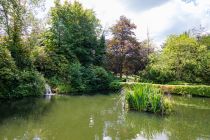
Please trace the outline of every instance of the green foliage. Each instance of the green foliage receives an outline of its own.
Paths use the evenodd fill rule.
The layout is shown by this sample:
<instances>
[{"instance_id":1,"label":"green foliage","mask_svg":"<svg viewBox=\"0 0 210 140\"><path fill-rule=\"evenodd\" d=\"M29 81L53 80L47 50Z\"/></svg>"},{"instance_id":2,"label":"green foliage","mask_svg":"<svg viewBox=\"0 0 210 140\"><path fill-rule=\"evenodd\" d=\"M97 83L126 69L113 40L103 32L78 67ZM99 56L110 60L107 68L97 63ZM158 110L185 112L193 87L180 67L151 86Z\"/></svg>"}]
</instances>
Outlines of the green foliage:
<instances>
[{"instance_id":1,"label":"green foliage","mask_svg":"<svg viewBox=\"0 0 210 140\"><path fill-rule=\"evenodd\" d=\"M93 66L85 67L83 66L79 63L74 63L70 65L68 71L68 77L67 79L63 79L58 77L53 77L49 79L50 83L55 89L56 92L61 93L75 94L88 93L103 90L108 90L113 88L110 88L111 83L114 79L113 75L105 70L104 68L97 66Z\"/></svg>"},{"instance_id":2,"label":"green foliage","mask_svg":"<svg viewBox=\"0 0 210 140\"><path fill-rule=\"evenodd\" d=\"M18 75L18 71L17 69L14 61L9 50L5 47L0 45L0 97L1 97L5 94L9 94L10 90L14 90L14 89L17 85Z\"/></svg>"},{"instance_id":3,"label":"green foliage","mask_svg":"<svg viewBox=\"0 0 210 140\"><path fill-rule=\"evenodd\" d=\"M157 83L166 83L172 81L183 81L191 83L209 83L208 79L205 78L210 74L209 67L210 67L209 62L209 55L208 51L207 46L201 45L193 38L191 36L190 38L188 34L182 34L177 36L173 35L168 38L161 53L151 56L149 65L146 69L145 71L141 72L141 77L144 79L148 79Z\"/></svg>"},{"instance_id":4,"label":"green foliage","mask_svg":"<svg viewBox=\"0 0 210 140\"><path fill-rule=\"evenodd\" d=\"M152 84L154 86L158 88L164 93L178 94L183 95L189 95L205 97L210 97L210 86L204 85L196 85L198 84L194 85L168 85L156 84ZM149 83L122 83L120 84L124 87L130 88L134 86L145 86L152 85Z\"/></svg>"},{"instance_id":5,"label":"green foliage","mask_svg":"<svg viewBox=\"0 0 210 140\"><path fill-rule=\"evenodd\" d=\"M120 81L116 80L114 80L114 81L110 83L109 88L112 90L120 90L122 88L122 84L121 86Z\"/></svg>"},{"instance_id":6,"label":"green foliage","mask_svg":"<svg viewBox=\"0 0 210 140\"><path fill-rule=\"evenodd\" d=\"M4 46L0 46L0 93L0 98L11 98L15 97L17 98L25 96L38 96L44 93L45 87L45 81L42 75L41 76L38 72L31 70L23 70L23 71L17 68L16 64L12 56L10 51Z\"/></svg>"},{"instance_id":7,"label":"green foliage","mask_svg":"<svg viewBox=\"0 0 210 140\"><path fill-rule=\"evenodd\" d=\"M53 43L50 47L57 53L64 55L67 59L67 60L71 61L73 59L78 59L81 64L84 65L92 64L94 61L94 56L93 52L97 47L97 31L100 26L99 27L99 22L94 13L92 10L83 8L83 7L80 3L75 1L76 2L71 3L67 2L66 1L64 5L62 5L57 0L55 3L55 7L51 9L51 22L52 26L50 31L52 34L51 38Z\"/></svg>"},{"instance_id":8,"label":"green foliage","mask_svg":"<svg viewBox=\"0 0 210 140\"><path fill-rule=\"evenodd\" d=\"M210 86L200 85L161 85L160 88L163 89L161 90L165 92L174 94L187 95L199 96L204 97L210 97Z\"/></svg>"},{"instance_id":9,"label":"green foliage","mask_svg":"<svg viewBox=\"0 0 210 140\"><path fill-rule=\"evenodd\" d=\"M58 92L60 94L68 94L73 91L71 85L67 84L63 84L59 83L59 84L56 88L56 92Z\"/></svg>"},{"instance_id":10,"label":"green foliage","mask_svg":"<svg viewBox=\"0 0 210 140\"><path fill-rule=\"evenodd\" d=\"M105 36L103 33L102 35L99 41L98 40L98 44L95 54L95 65L100 66L104 66L106 57L106 43Z\"/></svg>"},{"instance_id":11,"label":"green foliage","mask_svg":"<svg viewBox=\"0 0 210 140\"><path fill-rule=\"evenodd\" d=\"M38 96L42 94L44 90L45 78L53 88L54 92L65 93L90 92L90 91L105 90L109 89L110 84L113 80L113 76L103 68L98 66L104 66L106 50L106 43L104 35L99 36L101 33L99 21L96 17L94 11L90 9L86 9L78 2L66 2L62 5L59 0L55 1L55 7L51 8L50 13L50 28L44 31L40 26L33 14L31 7L38 6L42 0L25 1L25 5L17 0L8 1L4 0L0 2L0 27L3 27L3 37L0 36L0 93L0 97L4 98L9 97Z\"/></svg>"},{"instance_id":12,"label":"green foliage","mask_svg":"<svg viewBox=\"0 0 210 140\"><path fill-rule=\"evenodd\" d=\"M126 95L125 93L127 104L128 102L129 109L133 110L150 112L155 113L167 114L168 113L171 111L171 104L163 95L160 89L155 87L151 85L136 85L131 88L127 90L126 91Z\"/></svg>"},{"instance_id":13,"label":"green foliage","mask_svg":"<svg viewBox=\"0 0 210 140\"><path fill-rule=\"evenodd\" d=\"M87 84L89 89L97 91L98 90L105 90L109 89L109 86L113 79L112 75L105 70L105 69L101 67L95 66L96 67L91 67L90 69L90 73L86 73L89 75L87 75L87 79L88 83Z\"/></svg>"},{"instance_id":14,"label":"green foliage","mask_svg":"<svg viewBox=\"0 0 210 140\"><path fill-rule=\"evenodd\" d=\"M199 43L208 47L210 47L210 35L203 35L205 36L201 36L201 37L198 41Z\"/></svg>"},{"instance_id":15,"label":"green foliage","mask_svg":"<svg viewBox=\"0 0 210 140\"><path fill-rule=\"evenodd\" d=\"M31 23L32 26L32 17L34 17L32 10L30 6L34 5L34 9L37 5L38 4L33 2L35 1L30 0L23 2L18 1L20 0L1 0L0 3L0 18L2 22L0 22L0 26L3 30L3 34L7 40L5 44L10 51L11 52L11 56L13 57L17 67L20 69L30 69L33 67L30 56L31 49L33 46L28 47L26 41L29 38L30 34L28 31L34 29L33 26L28 27ZM37 0L40 1L41 3L41 0ZM28 21L30 22L29 24Z\"/></svg>"},{"instance_id":16,"label":"green foliage","mask_svg":"<svg viewBox=\"0 0 210 140\"><path fill-rule=\"evenodd\" d=\"M44 94L45 90L45 80L43 76L37 72L33 71L25 71L21 72L16 70L16 75L15 73L12 77L10 76L2 76L1 81L5 82L4 83L0 83L1 86L0 87L2 89L0 93L0 98L20 98L26 96L39 96Z\"/></svg>"},{"instance_id":17,"label":"green foliage","mask_svg":"<svg viewBox=\"0 0 210 140\"><path fill-rule=\"evenodd\" d=\"M75 63L71 65L69 70L70 76L70 83L73 91L76 92L80 92L85 91L86 87L83 75L84 75L83 70L84 72L84 67L82 67L80 63Z\"/></svg>"},{"instance_id":18,"label":"green foliage","mask_svg":"<svg viewBox=\"0 0 210 140\"><path fill-rule=\"evenodd\" d=\"M72 67L71 72L71 84L73 91L82 92L87 92L104 90L108 90L109 88L110 83L113 81L113 76L104 69L104 68L96 66L92 66L85 68L87 67L83 67L77 64L74 64L74 67Z\"/></svg>"},{"instance_id":19,"label":"green foliage","mask_svg":"<svg viewBox=\"0 0 210 140\"><path fill-rule=\"evenodd\" d=\"M21 71L18 82L19 84L16 89L14 93L10 96L16 97L33 96L39 96L44 94L45 90L45 80L43 76L39 73L35 71L23 71L22 73Z\"/></svg>"}]
</instances>

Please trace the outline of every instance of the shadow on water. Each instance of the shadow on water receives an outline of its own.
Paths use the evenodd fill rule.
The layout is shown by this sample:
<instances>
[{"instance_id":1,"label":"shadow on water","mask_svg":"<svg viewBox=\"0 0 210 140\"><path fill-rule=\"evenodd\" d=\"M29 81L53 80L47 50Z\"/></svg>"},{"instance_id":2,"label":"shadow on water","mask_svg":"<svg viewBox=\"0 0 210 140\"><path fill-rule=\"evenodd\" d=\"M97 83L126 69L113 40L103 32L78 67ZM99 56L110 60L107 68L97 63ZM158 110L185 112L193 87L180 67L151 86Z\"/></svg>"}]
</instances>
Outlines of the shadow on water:
<instances>
[{"instance_id":1,"label":"shadow on water","mask_svg":"<svg viewBox=\"0 0 210 140\"><path fill-rule=\"evenodd\" d=\"M10 139L30 139L39 138L43 140L48 139L62 140L63 139L94 140L131 140L144 140L148 139L155 140L185 140L210 139L210 124L209 120L210 116L210 99L190 98L177 97L175 96L171 98L176 102L174 110L174 113L169 116L162 117L157 115L128 111L125 109L123 100L117 94L104 96L105 95L86 96L56 96L50 99L29 98L17 101L0 104L0 140L5 138ZM14 120L13 118L18 118Z\"/></svg>"},{"instance_id":2,"label":"shadow on water","mask_svg":"<svg viewBox=\"0 0 210 140\"><path fill-rule=\"evenodd\" d=\"M46 113L49 112L52 105L55 100L52 98L24 98L23 99L4 101L0 101L0 125L4 120L15 119L19 118L28 119L29 117L33 117L34 121L38 119Z\"/></svg>"},{"instance_id":3,"label":"shadow on water","mask_svg":"<svg viewBox=\"0 0 210 140\"><path fill-rule=\"evenodd\" d=\"M210 99L193 98L177 97L173 97L173 100L178 102L177 103L181 102L185 102L185 104L190 104L194 106L188 106L176 105L174 109L174 113L169 116L163 117L153 115L144 113L132 112L129 111L126 116L126 120L124 124L125 126L122 125L118 127L120 127L125 129L131 132L128 133L137 134L132 136L132 135L128 136L125 132L120 132L121 137L124 133L125 134L124 138L125 137L127 136L127 139L150 139L165 140L163 139L175 140L179 139L180 140L187 140L206 139L210 139L210 124L209 120L210 116L210 109L203 107L209 107L210 105Z\"/></svg>"}]
</instances>

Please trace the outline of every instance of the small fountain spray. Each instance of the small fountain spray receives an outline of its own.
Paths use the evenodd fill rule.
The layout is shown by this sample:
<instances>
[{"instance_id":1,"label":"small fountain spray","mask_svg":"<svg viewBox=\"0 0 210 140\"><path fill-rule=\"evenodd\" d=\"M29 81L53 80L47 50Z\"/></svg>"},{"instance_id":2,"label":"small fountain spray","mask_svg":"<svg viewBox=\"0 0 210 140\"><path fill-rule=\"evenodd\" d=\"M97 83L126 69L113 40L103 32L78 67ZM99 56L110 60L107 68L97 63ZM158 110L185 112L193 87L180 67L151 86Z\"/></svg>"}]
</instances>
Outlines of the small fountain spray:
<instances>
[{"instance_id":1,"label":"small fountain spray","mask_svg":"<svg viewBox=\"0 0 210 140\"><path fill-rule=\"evenodd\" d=\"M52 92L51 88L47 83L45 86L46 91L45 95L47 96L54 95Z\"/></svg>"}]
</instances>

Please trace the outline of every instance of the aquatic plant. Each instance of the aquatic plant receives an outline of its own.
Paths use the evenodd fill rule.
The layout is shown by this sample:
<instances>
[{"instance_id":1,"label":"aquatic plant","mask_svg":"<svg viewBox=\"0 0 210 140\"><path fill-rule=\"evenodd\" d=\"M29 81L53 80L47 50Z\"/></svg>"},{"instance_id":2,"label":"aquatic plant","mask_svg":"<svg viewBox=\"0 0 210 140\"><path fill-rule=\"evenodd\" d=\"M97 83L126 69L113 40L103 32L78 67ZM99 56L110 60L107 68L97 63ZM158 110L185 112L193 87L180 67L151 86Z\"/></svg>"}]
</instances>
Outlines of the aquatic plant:
<instances>
[{"instance_id":1,"label":"aquatic plant","mask_svg":"<svg viewBox=\"0 0 210 140\"><path fill-rule=\"evenodd\" d=\"M168 114L170 111L171 113L171 108L172 106L170 100L165 97L164 96L160 89L152 85L135 85L131 87L126 89L125 94L125 98L127 102L128 106L129 109L132 110L142 111L155 113Z\"/></svg>"}]
</instances>

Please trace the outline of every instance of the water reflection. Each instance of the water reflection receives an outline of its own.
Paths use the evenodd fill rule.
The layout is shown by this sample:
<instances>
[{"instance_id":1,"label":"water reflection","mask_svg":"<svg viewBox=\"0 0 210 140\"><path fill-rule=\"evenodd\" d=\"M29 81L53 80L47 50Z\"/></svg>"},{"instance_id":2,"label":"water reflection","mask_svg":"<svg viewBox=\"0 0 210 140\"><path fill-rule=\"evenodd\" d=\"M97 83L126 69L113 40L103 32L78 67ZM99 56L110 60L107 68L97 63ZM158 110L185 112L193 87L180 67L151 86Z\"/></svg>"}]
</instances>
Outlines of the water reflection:
<instances>
[{"instance_id":1,"label":"water reflection","mask_svg":"<svg viewBox=\"0 0 210 140\"><path fill-rule=\"evenodd\" d=\"M137 140L141 139L168 140L168 139L173 140L180 139L178 140L192 139L190 140L199 139L210 139L210 124L208 120L210 117L210 108L209 110L210 104L209 99L194 98L182 97L172 97L177 103L174 114L170 116L163 117L159 116L155 116L151 114L142 113L134 112L128 112L124 110L123 104L116 103L115 106L118 106L117 120L109 121L105 121L103 132L103 138L114 139L132 139ZM183 100L187 106L182 106Z\"/></svg>"},{"instance_id":2,"label":"water reflection","mask_svg":"<svg viewBox=\"0 0 210 140\"><path fill-rule=\"evenodd\" d=\"M89 126L90 128L94 126L94 119L92 115L91 114L89 121Z\"/></svg>"},{"instance_id":3,"label":"water reflection","mask_svg":"<svg viewBox=\"0 0 210 140\"><path fill-rule=\"evenodd\" d=\"M91 140L145 140L149 139L153 140L183 140L210 139L210 124L209 120L210 116L210 99L176 97L172 97L176 102L175 112L172 115L164 117L145 113L129 112L125 110L123 100L117 95L105 96L97 95L95 96L78 96L74 97L62 96L55 96L51 98L33 99L22 100L14 102L4 103L0 103L0 139L22 139L42 140L49 139L59 140L66 139Z\"/></svg>"}]
</instances>

